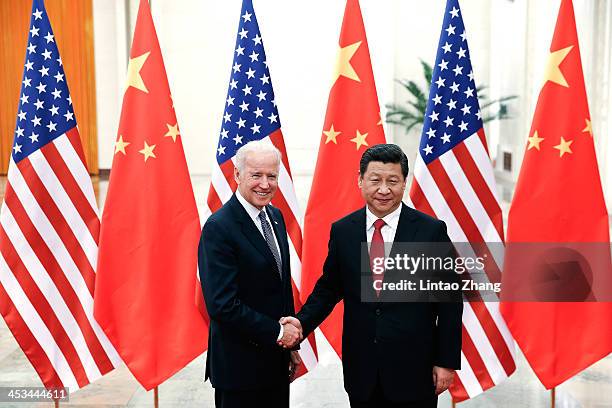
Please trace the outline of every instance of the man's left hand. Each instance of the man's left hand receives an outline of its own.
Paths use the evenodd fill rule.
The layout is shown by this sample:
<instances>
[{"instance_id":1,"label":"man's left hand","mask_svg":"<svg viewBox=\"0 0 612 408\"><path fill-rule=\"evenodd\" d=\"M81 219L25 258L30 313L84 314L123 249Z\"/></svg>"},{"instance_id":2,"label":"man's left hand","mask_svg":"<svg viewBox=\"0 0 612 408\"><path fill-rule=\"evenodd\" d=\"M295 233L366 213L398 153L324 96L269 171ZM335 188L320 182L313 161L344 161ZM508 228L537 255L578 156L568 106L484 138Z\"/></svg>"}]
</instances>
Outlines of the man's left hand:
<instances>
[{"instance_id":1,"label":"man's left hand","mask_svg":"<svg viewBox=\"0 0 612 408\"><path fill-rule=\"evenodd\" d=\"M290 355L289 370L289 379L290 383L294 381L297 371L297 370L302 363L302 361L297 351L291 351Z\"/></svg>"},{"instance_id":2,"label":"man's left hand","mask_svg":"<svg viewBox=\"0 0 612 408\"><path fill-rule=\"evenodd\" d=\"M455 370L436 366L433 366L433 382L435 385L435 390L436 396L447 390L452 383L454 379L455 374Z\"/></svg>"}]
</instances>

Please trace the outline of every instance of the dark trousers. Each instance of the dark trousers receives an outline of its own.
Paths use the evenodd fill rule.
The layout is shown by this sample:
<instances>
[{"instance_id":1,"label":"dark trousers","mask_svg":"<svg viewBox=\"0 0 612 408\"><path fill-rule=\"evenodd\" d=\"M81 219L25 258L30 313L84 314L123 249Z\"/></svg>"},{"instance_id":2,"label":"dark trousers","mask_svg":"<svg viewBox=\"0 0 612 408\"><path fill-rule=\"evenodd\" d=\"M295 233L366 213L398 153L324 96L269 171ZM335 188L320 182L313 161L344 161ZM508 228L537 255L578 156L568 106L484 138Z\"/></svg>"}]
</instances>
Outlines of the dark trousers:
<instances>
[{"instance_id":1,"label":"dark trousers","mask_svg":"<svg viewBox=\"0 0 612 408\"><path fill-rule=\"evenodd\" d=\"M215 408L238 408L255 407L278 408L289 408L289 382L285 384L280 384L276 387L257 390L240 391L215 389Z\"/></svg>"},{"instance_id":2,"label":"dark trousers","mask_svg":"<svg viewBox=\"0 0 612 408\"><path fill-rule=\"evenodd\" d=\"M349 399L351 408L437 408L437 395L428 400L407 402L392 402L385 397L382 386L379 379L370 397L366 401L357 400L349 394Z\"/></svg>"}]
</instances>

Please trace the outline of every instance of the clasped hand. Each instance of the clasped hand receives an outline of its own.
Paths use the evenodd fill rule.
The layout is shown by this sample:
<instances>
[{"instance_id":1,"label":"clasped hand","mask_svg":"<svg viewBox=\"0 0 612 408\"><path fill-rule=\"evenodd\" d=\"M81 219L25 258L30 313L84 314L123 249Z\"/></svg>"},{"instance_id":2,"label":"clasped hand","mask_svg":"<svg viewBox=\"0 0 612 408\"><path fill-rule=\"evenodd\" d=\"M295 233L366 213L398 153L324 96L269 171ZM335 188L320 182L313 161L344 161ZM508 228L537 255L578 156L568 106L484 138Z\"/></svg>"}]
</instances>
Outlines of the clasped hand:
<instances>
[{"instance_id":1,"label":"clasped hand","mask_svg":"<svg viewBox=\"0 0 612 408\"><path fill-rule=\"evenodd\" d=\"M278 345L284 348L294 348L303 339L303 335L301 323L297 318L289 316L281 318L279 322L283 325L283 334L282 338L278 341Z\"/></svg>"}]
</instances>

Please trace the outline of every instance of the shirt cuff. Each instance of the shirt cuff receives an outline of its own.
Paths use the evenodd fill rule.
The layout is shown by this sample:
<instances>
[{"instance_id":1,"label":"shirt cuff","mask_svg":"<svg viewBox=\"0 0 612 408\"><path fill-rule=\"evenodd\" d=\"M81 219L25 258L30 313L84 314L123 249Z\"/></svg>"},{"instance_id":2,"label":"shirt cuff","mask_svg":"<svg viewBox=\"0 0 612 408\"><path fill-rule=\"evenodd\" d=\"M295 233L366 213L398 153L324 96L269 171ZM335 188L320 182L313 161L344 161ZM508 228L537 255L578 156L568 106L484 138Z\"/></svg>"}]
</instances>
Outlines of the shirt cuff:
<instances>
[{"instance_id":1,"label":"shirt cuff","mask_svg":"<svg viewBox=\"0 0 612 408\"><path fill-rule=\"evenodd\" d=\"M279 323L280 327L279 336L278 334L277 341L280 341L282 338L284 333L284 329L283 325Z\"/></svg>"}]
</instances>

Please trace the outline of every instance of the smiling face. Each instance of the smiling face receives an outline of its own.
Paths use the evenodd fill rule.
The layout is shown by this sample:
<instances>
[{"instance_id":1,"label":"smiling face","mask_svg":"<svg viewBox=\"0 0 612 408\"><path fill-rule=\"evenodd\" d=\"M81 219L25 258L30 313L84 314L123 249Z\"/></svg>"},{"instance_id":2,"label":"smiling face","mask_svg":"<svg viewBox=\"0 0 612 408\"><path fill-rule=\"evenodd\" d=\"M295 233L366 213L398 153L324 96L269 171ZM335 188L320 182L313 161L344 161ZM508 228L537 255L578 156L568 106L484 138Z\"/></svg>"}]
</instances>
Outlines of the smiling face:
<instances>
[{"instance_id":1,"label":"smiling face","mask_svg":"<svg viewBox=\"0 0 612 408\"><path fill-rule=\"evenodd\" d=\"M274 196L278 186L279 159L273 152L248 152L245 158L243 167L240 171L237 167L234 170L234 176L238 185L238 189L242 196L251 204L260 210L270 202Z\"/></svg>"},{"instance_id":2,"label":"smiling face","mask_svg":"<svg viewBox=\"0 0 612 408\"><path fill-rule=\"evenodd\" d=\"M367 204L370 211L380 219L397 209L401 202L406 185L406 180L402 173L402 169L400 163L386 163L375 161L370 161L363 175L359 177L359 186L363 197Z\"/></svg>"}]
</instances>

